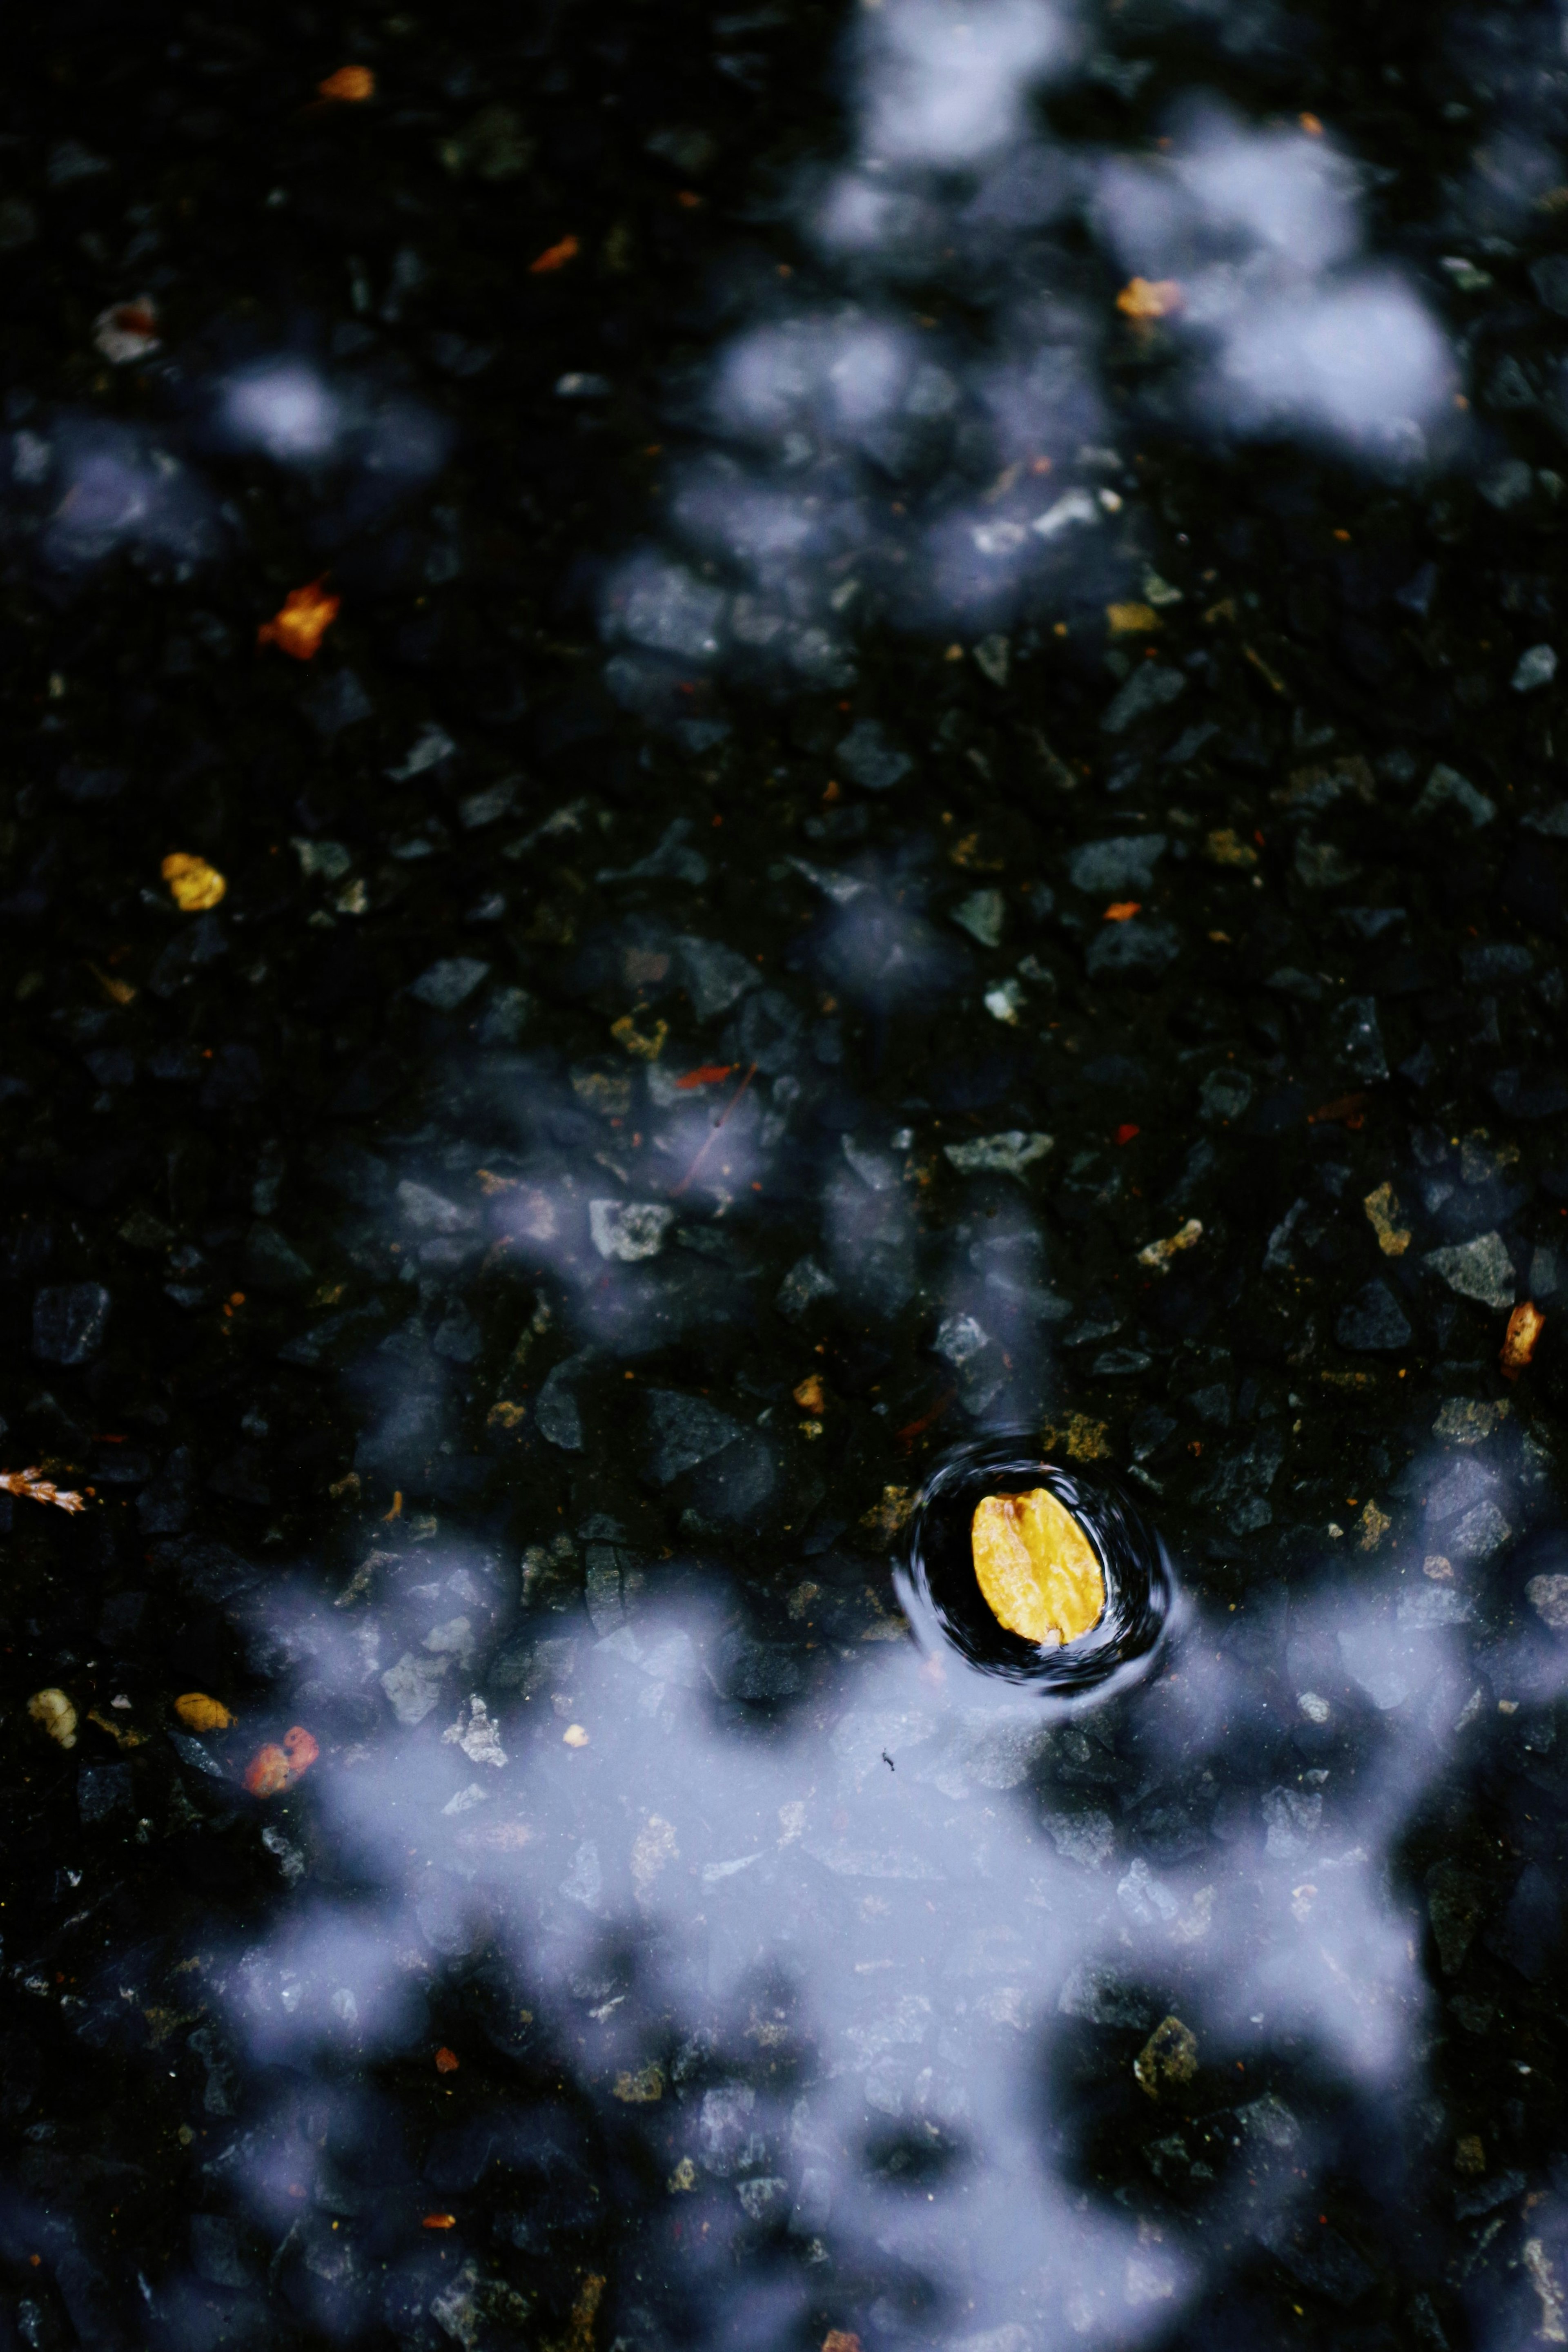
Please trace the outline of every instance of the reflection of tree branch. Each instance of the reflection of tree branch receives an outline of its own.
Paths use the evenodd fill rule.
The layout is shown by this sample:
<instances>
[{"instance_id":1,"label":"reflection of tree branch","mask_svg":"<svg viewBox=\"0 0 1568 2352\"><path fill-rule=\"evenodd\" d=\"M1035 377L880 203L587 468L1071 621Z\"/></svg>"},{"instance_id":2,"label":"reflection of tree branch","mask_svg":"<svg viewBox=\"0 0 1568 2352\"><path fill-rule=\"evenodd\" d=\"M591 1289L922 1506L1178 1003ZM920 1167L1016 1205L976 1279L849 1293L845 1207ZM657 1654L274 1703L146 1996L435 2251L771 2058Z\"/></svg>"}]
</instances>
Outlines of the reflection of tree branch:
<instances>
[{"instance_id":1,"label":"reflection of tree branch","mask_svg":"<svg viewBox=\"0 0 1568 2352\"><path fill-rule=\"evenodd\" d=\"M678 1197L693 1181L731 1113L743 1097L756 1074L758 1064L753 1061L685 1175L672 1189L671 1198Z\"/></svg>"}]
</instances>

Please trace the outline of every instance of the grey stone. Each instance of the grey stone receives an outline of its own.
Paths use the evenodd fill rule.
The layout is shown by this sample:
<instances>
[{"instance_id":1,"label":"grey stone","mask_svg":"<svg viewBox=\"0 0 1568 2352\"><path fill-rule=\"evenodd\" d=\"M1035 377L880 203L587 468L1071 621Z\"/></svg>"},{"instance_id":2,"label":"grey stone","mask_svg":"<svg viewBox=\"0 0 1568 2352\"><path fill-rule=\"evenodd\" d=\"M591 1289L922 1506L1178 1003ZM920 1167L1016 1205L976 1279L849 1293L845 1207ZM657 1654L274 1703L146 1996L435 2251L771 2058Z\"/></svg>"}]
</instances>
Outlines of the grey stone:
<instances>
[{"instance_id":1,"label":"grey stone","mask_svg":"<svg viewBox=\"0 0 1568 2352\"><path fill-rule=\"evenodd\" d=\"M1468 1511L1451 1530L1447 1538L1449 1553L1459 1561L1469 1563L1490 1558L1507 1544L1514 1531L1494 1502L1487 1501Z\"/></svg>"},{"instance_id":2,"label":"grey stone","mask_svg":"<svg viewBox=\"0 0 1568 2352\"><path fill-rule=\"evenodd\" d=\"M1227 1067L1212 1071L1206 1076L1199 1089L1200 1115L1206 1119L1231 1123L1242 1117L1250 1104L1254 1092L1252 1079L1246 1073Z\"/></svg>"},{"instance_id":3,"label":"grey stone","mask_svg":"<svg viewBox=\"0 0 1568 2352\"><path fill-rule=\"evenodd\" d=\"M1478 829L1491 822L1496 814L1496 804L1455 770L1440 762L1433 767L1427 783L1413 808L1412 814L1418 819L1428 816L1446 807L1456 808L1468 817L1472 826Z\"/></svg>"},{"instance_id":4,"label":"grey stone","mask_svg":"<svg viewBox=\"0 0 1568 2352\"><path fill-rule=\"evenodd\" d=\"M190 2241L193 2264L198 2275L216 2286L241 2287L250 2284L254 2272L242 2254L236 2224L231 2218L197 2213L190 2219Z\"/></svg>"},{"instance_id":5,"label":"grey stone","mask_svg":"<svg viewBox=\"0 0 1568 2352\"><path fill-rule=\"evenodd\" d=\"M1158 833L1112 837L1079 846L1068 860L1069 877L1075 888L1091 895L1108 895L1151 887L1156 865L1168 845L1168 836Z\"/></svg>"},{"instance_id":6,"label":"grey stone","mask_svg":"<svg viewBox=\"0 0 1568 2352\"><path fill-rule=\"evenodd\" d=\"M536 1424L543 1439L563 1451L581 1451L585 1441L580 1408L575 1391L575 1382L588 1371L593 1360L591 1351L583 1351L555 1365L540 1388L535 1410Z\"/></svg>"},{"instance_id":7,"label":"grey stone","mask_svg":"<svg viewBox=\"0 0 1568 2352\"><path fill-rule=\"evenodd\" d=\"M762 983L755 966L731 948L685 934L675 943L685 985L698 1021L706 1021L729 1008L747 991Z\"/></svg>"},{"instance_id":8,"label":"grey stone","mask_svg":"<svg viewBox=\"0 0 1568 2352\"><path fill-rule=\"evenodd\" d=\"M675 1391L653 1390L645 1393L644 1405L651 1443L643 1463L643 1475L657 1487L667 1486L683 1475L716 1455L744 1434L743 1425L703 1400Z\"/></svg>"},{"instance_id":9,"label":"grey stone","mask_svg":"<svg viewBox=\"0 0 1568 2352\"><path fill-rule=\"evenodd\" d=\"M1339 1066L1348 1074L1366 1084L1380 1083L1389 1076L1375 1001L1370 996L1347 997L1339 1007L1330 1028Z\"/></svg>"},{"instance_id":10,"label":"grey stone","mask_svg":"<svg viewBox=\"0 0 1568 2352\"><path fill-rule=\"evenodd\" d=\"M408 993L428 1007L442 1013L455 1012L469 998L492 969L489 963L474 958L457 957L443 959L431 965L410 986Z\"/></svg>"},{"instance_id":11,"label":"grey stone","mask_svg":"<svg viewBox=\"0 0 1568 2352\"><path fill-rule=\"evenodd\" d=\"M1568 1575L1542 1573L1531 1579L1525 1586L1526 1597L1531 1607L1549 1629L1555 1633L1568 1633Z\"/></svg>"},{"instance_id":12,"label":"grey stone","mask_svg":"<svg viewBox=\"0 0 1568 2352\"><path fill-rule=\"evenodd\" d=\"M603 1258L627 1264L638 1263L659 1255L676 1213L668 1203L647 1202L622 1202L601 1199L589 1202L590 1228L593 1245Z\"/></svg>"},{"instance_id":13,"label":"grey stone","mask_svg":"<svg viewBox=\"0 0 1568 2352\"><path fill-rule=\"evenodd\" d=\"M452 1663L448 1656L430 1657L405 1651L395 1665L384 1671L379 1680L399 1723L409 1727L418 1725L434 1708L441 1695L441 1685Z\"/></svg>"},{"instance_id":14,"label":"grey stone","mask_svg":"<svg viewBox=\"0 0 1568 2352\"><path fill-rule=\"evenodd\" d=\"M913 759L891 742L879 720L868 719L858 721L836 747L837 761L852 782L869 792L887 792L912 770Z\"/></svg>"},{"instance_id":15,"label":"grey stone","mask_svg":"<svg viewBox=\"0 0 1568 2352\"><path fill-rule=\"evenodd\" d=\"M632 566L612 595L611 606L625 636L641 646L685 659L706 662L717 653L726 599L719 589L707 587L685 567L646 559Z\"/></svg>"},{"instance_id":16,"label":"grey stone","mask_svg":"<svg viewBox=\"0 0 1568 2352\"><path fill-rule=\"evenodd\" d=\"M1181 952L1181 936L1172 924L1148 918L1134 917L1124 921L1102 924L1088 950L1086 967L1090 978L1149 983L1160 977Z\"/></svg>"},{"instance_id":17,"label":"grey stone","mask_svg":"<svg viewBox=\"0 0 1568 2352\"><path fill-rule=\"evenodd\" d=\"M1115 736L1125 732L1137 722L1171 705L1185 690L1186 679L1181 671L1147 661L1140 665L1126 680L1103 714L1100 723L1103 730Z\"/></svg>"},{"instance_id":18,"label":"grey stone","mask_svg":"<svg viewBox=\"0 0 1568 2352\"><path fill-rule=\"evenodd\" d=\"M801 1320L815 1304L837 1295L838 1286L814 1258L807 1256L799 1260L789 1271L780 1286L775 1302L779 1311L790 1320Z\"/></svg>"},{"instance_id":19,"label":"grey stone","mask_svg":"<svg viewBox=\"0 0 1568 2352\"><path fill-rule=\"evenodd\" d=\"M374 706L356 674L345 667L317 679L305 702L305 712L311 724L328 740L373 715Z\"/></svg>"},{"instance_id":20,"label":"grey stone","mask_svg":"<svg viewBox=\"0 0 1568 2352\"><path fill-rule=\"evenodd\" d=\"M1046 1156L1054 1147L1054 1138L1042 1133L1015 1129L959 1143L944 1145L944 1155L960 1174L1001 1173L1020 1177L1026 1168Z\"/></svg>"},{"instance_id":21,"label":"grey stone","mask_svg":"<svg viewBox=\"0 0 1568 2352\"><path fill-rule=\"evenodd\" d=\"M406 1222L417 1232L450 1236L476 1231L482 1222L478 1210L456 1203L420 1181L404 1179L396 1186L396 1202Z\"/></svg>"},{"instance_id":22,"label":"grey stone","mask_svg":"<svg viewBox=\"0 0 1568 2352\"><path fill-rule=\"evenodd\" d=\"M241 1260L241 1278L246 1286L265 1291L281 1291L298 1286L312 1278L312 1268L273 1224L259 1221L249 1229Z\"/></svg>"},{"instance_id":23,"label":"grey stone","mask_svg":"<svg viewBox=\"0 0 1568 2352\"><path fill-rule=\"evenodd\" d=\"M1500 1234L1492 1230L1462 1244L1448 1245L1427 1254L1425 1263L1457 1294L1500 1311L1511 1307L1516 1297L1516 1281L1511 1257Z\"/></svg>"},{"instance_id":24,"label":"grey stone","mask_svg":"<svg viewBox=\"0 0 1568 2352\"><path fill-rule=\"evenodd\" d=\"M78 1801L79 1816L84 1824L93 1822L118 1810L131 1810L132 1800L131 1769L128 1763L113 1763L82 1768L78 1779Z\"/></svg>"},{"instance_id":25,"label":"grey stone","mask_svg":"<svg viewBox=\"0 0 1568 2352\"><path fill-rule=\"evenodd\" d=\"M1335 1336L1342 1348L1359 1352L1394 1351L1404 1348L1412 1340L1412 1328L1387 1283L1374 1279L1341 1308L1335 1323Z\"/></svg>"},{"instance_id":26,"label":"grey stone","mask_svg":"<svg viewBox=\"0 0 1568 2352\"><path fill-rule=\"evenodd\" d=\"M1141 2031L1152 2029L1162 2014L1163 2005L1113 1968L1085 1961L1074 1969L1064 1982L1057 2005L1061 2014L1103 2026Z\"/></svg>"},{"instance_id":27,"label":"grey stone","mask_svg":"<svg viewBox=\"0 0 1568 2352\"><path fill-rule=\"evenodd\" d=\"M1529 275L1539 299L1544 307L1560 316L1568 318L1568 255L1553 254L1542 257L1530 265Z\"/></svg>"},{"instance_id":28,"label":"grey stone","mask_svg":"<svg viewBox=\"0 0 1568 2352\"><path fill-rule=\"evenodd\" d=\"M1475 1874L1448 1863L1438 1863L1428 1871L1427 1880L1428 1913L1437 1948L1440 1967L1445 1974L1456 1974L1462 1965L1475 1934L1489 1906L1487 1884Z\"/></svg>"},{"instance_id":29,"label":"grey stone","mask_svg":"<svg viewBox=\"0 0 1568 2352\"><path fill-rule=\"evenodd\" d=\"M1006 901L1000 889L989 887L976 890L951 909L951 919L983 947L995 950L1000 946L1006 918Z\"/></svg>"},{"instance_id":30,"label":"grey stone","mask_svg":"<svg viewBox=\"0 0 1568 2352\"><path fill-rule=\"evenodd\" d=\"M84 1364L99 1355L104 1342L112 1302L109 1290L96 1281L43 1287L35 1296L32 1317L33 1352L42 1363L65 1368Z\"/></svg>"},{"instance_id":31,"label":"grey stone","mask_svg":"<svg viewBox=\"0 0 1568 2352\"><path fill-rule=\"evenodd\" d=\"M1517 664L1511 681L1513 692L1523 694L1531 693L1552 683L1557 670L1559 659L1554 649L1548 644L1539 644L1524 651Z\"/></svg>"}]
</instances>

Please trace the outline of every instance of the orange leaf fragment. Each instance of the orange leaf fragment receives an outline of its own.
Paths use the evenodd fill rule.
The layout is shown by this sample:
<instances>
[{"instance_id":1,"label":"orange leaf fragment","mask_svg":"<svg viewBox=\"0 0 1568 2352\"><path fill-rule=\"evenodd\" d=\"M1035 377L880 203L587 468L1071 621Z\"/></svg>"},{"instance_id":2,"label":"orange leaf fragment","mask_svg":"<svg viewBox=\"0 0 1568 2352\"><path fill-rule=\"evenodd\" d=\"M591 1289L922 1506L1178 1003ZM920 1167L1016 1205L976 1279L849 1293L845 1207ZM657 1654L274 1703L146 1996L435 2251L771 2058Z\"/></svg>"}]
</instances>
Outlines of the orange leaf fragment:
<instances>
[{"instance_id":1,"label":"orange leaf fragment","mask_svg":"<svg viewBox=\"0 0 1568 2352\"><path fill-rule=\"evenodd\" d=\"M687 1073L675 1081L676 1090L691 1090L704 1086L721 1082L730 1076L735 1065L704 1065Z\"/></svg>"},{"instance_id":2,"label":"orange leaf fragment","mask_svg":"<svg viewBox=\"0 0 1568 2352\"><path fill-rule=\"evenodd\" d=\"M263 1746L253 1759L245 1774L245 1786L251 1794L264 1798L272 1796L287 1787L291 1778L287 1758L279 1745L269 1743Z\"/></svg>"},{"instance_id":3,"label":"orange leaf fragment","mask_svg":"<svg viewBox=\"0 0 1568 2352\"><path fill-rule=\"evenodd\" d=\"M1308 1114L1308 1124L1342 1123L1353 1129L1359 1128L1364 1122L1366 1092L1364 1088L1337 1097Z\"/></svg>"},{"instance_id":4,"label":"orange leaf fragment","mask_svg":"<svg viewBox=\"0 0 1568 2352\"><path fill-rule=\"evenodd\" d=\"M281 652L297 660L306 661L315 657L325 634L340 610L341 598L326 591L325 576L288 593L279 612L257 629L257 646L275 644Z\"/></svg>"},{"instance_id":5,"label":"orange leaf fragment","mask_svg":"<svg viewBox=\"0 0 1568 2352\"><path fill-rule=\"evenodd\" d=\"M1515 1307L1510 1317L1500 1358L1500 1368L1504 1377L1513 1381L1531 1362L1547 1318L1532 1301L1525 1301Z\"/></svg>"},{"instance_id":6,"label":"orange leaf fragment","mask_svg":"<svg viewBox=\"0 0 1568 2352\"><path fill-rule=\"evenodd\" d=\"M422 2226L427 2229L439 2230L447 2230L455 2226L456 2216L449 2213L432 2213L423 2217Z\"/></svg>"},{"instance_id":7,"label":"orange leaf fragment","mask_svg":"<svg viewBox=\"0 0 1568 2352\"><path fill-rule=\"evenodd\" d=\"M373 97L376 86L375 76L371 69L362 65L348 65L336 70L318 85L319 97L330 103L362 103Z\"/></svg>"},{"instance_id":8,"label":"orange leaf fragment","mask_svg":"<svg viewBox=\"0 0 1568 2352\"><path fill-rule=\"evenodd\" d=\"M1141 902L1127 901L1113 903L1104 909L1103 919L1111 922L1124 922L1135 916L1141 909Z\"/></svg>"},{"instance_id":9,"label":"orange leaf fragment","mask_svg":"<svg viewBox=\"0 0 1568 2352\"><path fill-rule=\"evenodd\" d=\"M1134 1123L1127 1122L1118 1126L1114 1132L1114 1140L1118 1146L1124 1146L1136 1138L1141 1132L1139 1126Z\"/></svg>"},{"instance_id":10,"label":"orange leaf fragment","mask_svg":"<svg viewBox=\"0 0 1568 2352\"><path fill-rule=\"evenodd\" d=\"M193 1692L182 1695L174 1700L174 1710L181 1720L192 1732L209 1732L230 1727L235 1719L232 1712L221 1703L203 1693Z\"/></svg>"},{"instance_id":11,"label":"orange leaf fragment","mask_svg":"<svg viewBox=\"0 0 1568 2352\"><path fill-rule=\"evenodd\" d=\"M825 2338L821 2352L862 2352L861 2339L856 2333L831 2328Z\"/></svg>"},{"instance_id":12,"label":"orange leaf fragment","mask_svg":"<svg viewBox=\"0 0 1568 2352\"><path fill-rule=\"evenodd\" d=\"M792 1391L793 1401L801 1410L810 1413L819 1414L823 1411L825 1399L824 1384L821 1375L813 1373L803 1379Z\"/></svg>"},{"instance_id":13,"label":"orange leaf fragment","mask_svg":"<svg viewBox=\"0 0 1568 2352\"><path fill-rule=\"evenodd\" d=\"M1150 281L1135 276L1115 299L1118 310L1134 321L1157 320L1178 312L1184 305L1184 290L1178 280Z\"/></svg>"},{"instance_id":14,"label":"orange leaf fragment","mask_svg":"<svg viewBox=\"0 0 1568 2352\"><path fill-rule=\"evenodd\" d=\"M580 249L580 241L575 236L569 235L541 253L529 266L529 274L537 275L550 274L563 268L577 257Z\"/></svg>"},{"instance_id":15,"label":"orange leaf fragment","mask_svg":"<svg viewBox=\"0 0 1568 2352\"><path fill-rule=\"evenodd\" d=\"M317 1760L319 1751L318 1741L304 1727L297 1726L285 1734L282 1744L269 1743L263 1746L253 1759L245 1774L245 1786L251 1794L266 1799L291 1786Z\"/></svg>"},{"instance_id":16,"label":"orange leaf fragment","mask_svg":"<svg viewBox=\"0 0 1568 2352\"><path fill-rule=\"evenodd\" d=\"M446 2046L441 2046L435 2053L434 2063L438 2072L444 2074L457 2071L460 2063L457 2054Z\"/></svg>"}]
</instances>

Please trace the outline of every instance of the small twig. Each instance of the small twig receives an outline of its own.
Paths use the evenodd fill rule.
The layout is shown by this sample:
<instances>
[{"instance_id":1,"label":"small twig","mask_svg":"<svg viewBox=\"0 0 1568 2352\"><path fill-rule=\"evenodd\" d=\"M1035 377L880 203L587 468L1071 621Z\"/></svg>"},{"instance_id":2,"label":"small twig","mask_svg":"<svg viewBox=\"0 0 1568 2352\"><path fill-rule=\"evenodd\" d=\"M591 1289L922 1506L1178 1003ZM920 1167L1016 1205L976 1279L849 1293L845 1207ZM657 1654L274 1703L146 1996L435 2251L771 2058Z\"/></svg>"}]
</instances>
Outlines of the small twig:
<instances>
[{"instance_id":1,"label":"small twig","mask_svg":"<svg viewBox=\"0 0 1568 2352\"><path fill-rule=\"evenodd\" d=\"M86 1498L79 1493L60 1488L51 1482L43 1478L36 1466L16 1473L0 1473L0 1489L17 1496L57 1507L73 1514L86 1510Z\"/></svg>"},{"instance_id":2,"label":"small twig","mask_svg":"<svg viewBox=\"0 0 1568 2352\"><path fill-rule=\"evenodd\" d=\"M693 1181L731 1113L743 1097L756 1074L758 1064L753 1061L685 1175L672 1190L671 1198L678 1197Z\"/></svg>"}]
</instances>

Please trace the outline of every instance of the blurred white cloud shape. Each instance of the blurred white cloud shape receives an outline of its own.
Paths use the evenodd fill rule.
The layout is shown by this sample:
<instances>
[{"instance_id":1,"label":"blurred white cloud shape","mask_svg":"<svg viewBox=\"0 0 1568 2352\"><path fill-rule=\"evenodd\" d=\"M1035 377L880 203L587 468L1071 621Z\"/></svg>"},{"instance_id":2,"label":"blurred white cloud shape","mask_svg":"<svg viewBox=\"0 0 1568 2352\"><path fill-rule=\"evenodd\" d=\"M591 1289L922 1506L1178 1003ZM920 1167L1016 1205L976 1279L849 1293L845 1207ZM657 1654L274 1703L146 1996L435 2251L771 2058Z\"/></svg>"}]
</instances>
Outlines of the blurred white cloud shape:
<instances>
[{"instance_id":1,"label":"blurred white cloud shape","mask_svg":"<svg viewBox=\"0 0 1568 2352\"><path fill-rule=\"evenodd\" d=\"M840 319L807 318L764 326L734 341L723 356L714 396L718 417L732 431L770 438L807 428L827 436L851 436L881 421L894 407L915 362L910 337L891 326L853 313Z\"/></svg>"},{"instance_id":2,"label":"blurred white cloud shape","mask_svg":"<svg viewBox=\"0 0 1568 2352\"><path fill-rule=\"evenodd\" d=\"M1369 272L1317 289L1295 287L1241 310L1228 325L1207 391L1233 425L1248 431L1282 426L1360 442L1374 441L1430 421L1451 395L1456 373L1448 343L1435 321L1411 291L1391 275Z\"/></svg>"},{"instance_id":3,"label":"blurred white cloud shape","mask_svg":"<svg viewBox=\"0 0 1568 2352\"><path fill-rule=\"evenodd\" d=\"M1067 14L1034 0L896 0L870 13L859 34L861 145L865 154L885 163L960 169L1024 138L1029 131L1027 92L1069 59L1073 45Z\"/></svg>"},{"instance_id":4,"label":"blurred white cloud shape","mask_svg":"<svg viewBox=\"0 0 1568 2352\"><path fill-rule=\"evenodd\" d=\"M1322 139L1283 131L1251 131L1207 104L1190 117L1171 157L1155 162L1112 158L1100 173L1095 206L1099 226L1124 266L1151 275L1181 275L1216 260L1264 257L1293 271L1313 274L1349 258L1361 243L1354 176L1343 158Z\"/></svg>"},{"instance_id":5,"label":"blurred white cloud shape","mask_svg":"<svg viewBox=\"0 0 1568 2352\"><path fill-rule=\"evenodd\" d=\"M319 374L301 361L279 360L261 363L229 379L221 396L220 421L225 437L237 446L257 449L282 464L308 464L332 456L342 430L341 404Z\"/></svg>"},{"instance_id":6,"label":"blurred white cloud shape","mask_svg":"<svg viewBox=\"0 0 1568 2352\"><path fill-rule=\"evenodd\" d=\"M1360 235L1354 179L1344 161L1324 139L1283 131L1244 131L1221 113L1206 111L1198 120L1192 152L1177 161L1176 174L1204 225L1223 235L1239 233L1296 268L1314 273L1345 259L1359 247Z\"/></svg>"}]
</instances>

